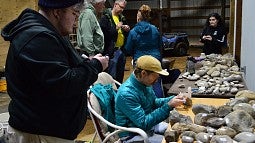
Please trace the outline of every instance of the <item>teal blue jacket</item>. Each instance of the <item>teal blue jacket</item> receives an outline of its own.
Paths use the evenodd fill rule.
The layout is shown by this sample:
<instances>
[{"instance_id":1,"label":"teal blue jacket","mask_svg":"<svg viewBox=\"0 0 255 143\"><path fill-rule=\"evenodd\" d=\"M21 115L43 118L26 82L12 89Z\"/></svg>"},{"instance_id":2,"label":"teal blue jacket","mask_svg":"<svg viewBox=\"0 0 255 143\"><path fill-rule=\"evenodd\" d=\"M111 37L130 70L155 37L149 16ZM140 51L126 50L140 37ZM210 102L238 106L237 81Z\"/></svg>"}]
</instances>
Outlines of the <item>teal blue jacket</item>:
<instances>
[{"instance_id":1,"label":"teal blue jacket","mask_svg":"<svg viewBox=\"0 0 255 143\"><path fill-rule=\"evenodd\" d=\"M135 61L140 57L144 55L150 55L156 58L160 61L162 60L161 51L161 46L162 42L161 41L161 37L159 32L157 28L153 25L146 21L139 21L135 26L129 33L125 47L126 52L132 56L134 61Z\"/></svg>"},{"instance_id":2,"label":"teal blue jacket","mask_svg":"<svg viewBox=\"0 0 255 143\"><path fill-rule=\"evenodd\" d=\"M119 87L117 94L115 98L115 110L116 124L121 126L130 127L137 127L143 129L144 131L148 131L152 129L152 127L166 119L169 115L170 110L172 110L172 108L168 106L168 101L172 99L174 97L173 96L166 98L157 98L152 88L152 86L146 86L137 80L133 72L130 77ZM118 135L118 136L122 137L130 135L130 133L125 132Z\"/></svg>"},{"instance_id":3,"label":"teal blue jacket","mask_svg":"<svg viewBox=\"0 0 255 143\"><path fill-rule=\"evenodd\" d=\"M97 84L95 84L91 89L91 90L97 98L99 102L101 109L103 117L108 121L114 124L115 124L114 109L113 111L114 103L114 96L116 95L116 91L113 89L111 84L104 85L99 83Z\"/></svg>"}]
</instances>

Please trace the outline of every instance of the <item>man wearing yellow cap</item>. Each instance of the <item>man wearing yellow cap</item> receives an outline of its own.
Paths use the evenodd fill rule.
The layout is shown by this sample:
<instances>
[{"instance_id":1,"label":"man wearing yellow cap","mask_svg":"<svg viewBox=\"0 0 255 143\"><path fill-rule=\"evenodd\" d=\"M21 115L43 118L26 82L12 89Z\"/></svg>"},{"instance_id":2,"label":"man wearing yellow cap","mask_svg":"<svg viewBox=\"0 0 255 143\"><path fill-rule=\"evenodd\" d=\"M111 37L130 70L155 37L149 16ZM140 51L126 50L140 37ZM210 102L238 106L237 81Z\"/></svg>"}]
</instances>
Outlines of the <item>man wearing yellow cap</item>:
<instances>
[{"instance_id":1,"label":"man wearing yellow cap","mask_svg":"<svg viewBox=\"0 0 255 143\"><path fill-rule=\"evenodd\" d=\"M149 141L155 143L161 143L163 138L162 132L164 133L168 125L167 123L163 122L169 115L169 112L175 107L181 105L184 101L184 95L171 96L167 98L157 98L153 90L152 85L156 82L160 75L169 75L169 73L161 68L161 63L157 59L149 55L145 55L138 58L134 72L130 76L119 88L117 94L115 98L115 106L116 124L121 126L130 127L137 127L142 129L146 132L149 137ZM135 134L126 132L118 134L123 142L141 141L143 139L141 137Z\"/></svg>"}]
</instances>

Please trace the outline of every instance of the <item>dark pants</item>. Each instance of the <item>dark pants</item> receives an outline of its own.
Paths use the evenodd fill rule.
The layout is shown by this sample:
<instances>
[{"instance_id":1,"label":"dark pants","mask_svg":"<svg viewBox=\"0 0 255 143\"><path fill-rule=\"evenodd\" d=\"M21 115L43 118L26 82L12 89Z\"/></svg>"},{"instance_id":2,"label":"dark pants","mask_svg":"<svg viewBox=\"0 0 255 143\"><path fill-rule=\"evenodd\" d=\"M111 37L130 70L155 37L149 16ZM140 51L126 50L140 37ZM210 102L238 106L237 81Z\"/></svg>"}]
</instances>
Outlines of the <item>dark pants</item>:
<instances>
[{"instance_id":1,"label":"dark pants","mask_svg":"<svg viewBox=\"0 0 255 143\"><path fill-rule=\"evenodd\" d=\"M162 80L162 83L165 84L174 83L177 79L181 73L182 72L178 69L168 69L166 70L170 73L169 74L168 76L161 76Z\"/></svg>"},{"instance_id":2,"label":"dark pants","mask_svg":"<svg viewBox=\"0 0 255 143\"><path fill-rule=\"evenodd\" d=\"M172 85L178 78L180 76L181 72L179 69L168 69L167 72L168 70L169 74L168 76L161 76L162 80L163 85L164 84L168 84ZM168 93L167 93L169 89L168 87L163 87L164 89L164 95L167 96L168 96Z\"/></svg>"},{"instance_id":3,"label":"dark pants","mask_svg":"<svg viewBox=\"0 0 255 143\"><path fill-rule=\"evenodd\" d=\"M116 80L121 83L123 82L125 68L126 58L124 53L119 49L114 52L114 56L111 60L110 58L108 69L108 73Z\"/></svg>"},{"instance_id":4,"label":"dark pants","mask_svg":"<svg viewBox=\"0 0 255 143\"><path fill-rule=\"evenodd\" d=\"M177 79L181 73L182 72L178 69L168 69L166 70L170 73L169 74L168 76L163 76L163 75L159 77L158 81L153 85L153 89L157 97L161 98L166 96L167 94L168 93L164 92L163 85L161 84L173 84Z\"/></svg>"},{"instance_id":5,"label":"dark pants","mask_svg":"<svg viewBox=\"0 0 255 143\"><path fill-rule=\"evenodd\" d=\"M156 83L155 82L152 86L156 96L159 98L161 98L165 97L163 90L162 80L161 77L159 77Z\"/></svg>"}]
</instances>

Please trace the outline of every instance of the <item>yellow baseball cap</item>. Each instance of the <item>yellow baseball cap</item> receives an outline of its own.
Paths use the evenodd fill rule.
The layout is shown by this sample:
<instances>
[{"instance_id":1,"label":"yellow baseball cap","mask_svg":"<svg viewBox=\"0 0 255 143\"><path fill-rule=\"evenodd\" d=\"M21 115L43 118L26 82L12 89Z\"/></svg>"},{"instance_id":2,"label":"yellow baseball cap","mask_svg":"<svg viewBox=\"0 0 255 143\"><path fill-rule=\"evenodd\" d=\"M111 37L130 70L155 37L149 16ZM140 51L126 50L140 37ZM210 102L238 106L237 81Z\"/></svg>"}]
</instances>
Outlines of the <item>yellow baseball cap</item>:
<instances>
[{"instance_id":1,"label":"yellow baseball cap","mask_svg":"<svg viewBox=\"0 0 255 143\"><path fill-rule=\"evenodd\" d=\"M168 76L170 74L167 71L162 69L160 61L152 56L148 55L144 55L144 56L139 57L136 62L136 67L141 69L155 72L162 75Z\"/></svg>"}]
</instances>

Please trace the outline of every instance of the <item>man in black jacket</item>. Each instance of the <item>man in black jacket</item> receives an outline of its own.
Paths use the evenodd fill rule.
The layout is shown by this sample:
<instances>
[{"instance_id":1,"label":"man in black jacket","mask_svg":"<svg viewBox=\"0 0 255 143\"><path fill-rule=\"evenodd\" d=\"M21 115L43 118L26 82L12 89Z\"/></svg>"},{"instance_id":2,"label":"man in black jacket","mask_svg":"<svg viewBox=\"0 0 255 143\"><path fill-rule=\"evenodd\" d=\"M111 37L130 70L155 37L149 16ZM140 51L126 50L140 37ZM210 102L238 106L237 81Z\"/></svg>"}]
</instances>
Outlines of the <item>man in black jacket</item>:
<instances>
[{"instance_id":1,"label":"man in black jacket","mask_svg":"<svg viewBox=\"0 0 255 143\"><path fill-rule=\"evenodd\" d=\"M126 6L127 2L126 0L115 0L114 4L112 9L106 9L100 21L100 25L102 30L104 34L104 41L105 45L104 46L104 50L103 54L105 55L109 55L111 59L109 63L109 68L107 72L115 79L119 82L122 83L124 75L126 58L125 55L124 47L129 30L130 32L130 28L127 24L126 18L122 15L122 13Z\"/></svg>"},{"instance_id":2,"label":"man in black jacket","mask_svg":"<svg viewBox=\"0 0 255 143\"><path fill-rule=\"evenodd\" d=\"M14 142L23 143L35 142L40 143L44 142L51 143L68 143L74 142L74 140L83 128L86 122L87 104L86 92L87 88L97 80L97 74L107 68L109 58L99 54L90 60L81 58L69 41L65 37L72 32L73 28L81 10L85 4L80 0L39 0L38 4L40 9L39 13L30 9L25 9L18 18L6 25L3 29L1 34L6 41L10 41L10 46L7 57L5 70L7 83L8 93L11 99L9 106L9 131L14 133L9 136L17 141Z\"/></svg>"}]
</instances>

